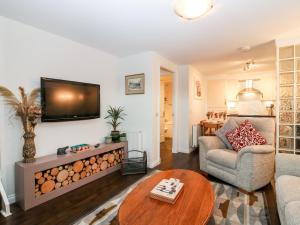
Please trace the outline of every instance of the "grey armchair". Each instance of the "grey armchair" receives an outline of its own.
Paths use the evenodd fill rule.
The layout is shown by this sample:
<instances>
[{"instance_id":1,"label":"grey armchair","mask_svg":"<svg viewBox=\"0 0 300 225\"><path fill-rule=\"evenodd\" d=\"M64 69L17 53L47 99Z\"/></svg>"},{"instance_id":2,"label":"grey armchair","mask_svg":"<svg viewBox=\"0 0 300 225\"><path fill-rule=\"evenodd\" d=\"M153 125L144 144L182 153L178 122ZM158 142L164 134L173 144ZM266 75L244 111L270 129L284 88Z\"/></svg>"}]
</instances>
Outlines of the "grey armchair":
<instances>
[{"instance_id":1,"label":"grey armchair","mask_svg":"<svg viewBox=\"0 0 300 225\"><path fill-rule=\"evenodd\" d=\"M300 155L282 154L277 154L276 157L276 195L279 217L280 217L281 225L300 225L300 213L299 215L300 209Z\"/></svg>"},{"instance_id":2,"label":"grey armchair","mask_svg":"<svg viewBox=\"0 0 300 225\"><path fill-rule=\"evenodd\" d=\"M227 149L224 143L216 136L208 137L204 136L199 138L199 144L200 169L205 172L249 192L256 190L266 185L270 182L274 175L275 147L274 148L275 128L275 122L273 118L234 117L234 120L239 124L248 119L253 124L257 131L261 133L267 139L267 145L262 145L248 146L240 150L238 153L232 150Z\"/></svg>"}]
</instances>

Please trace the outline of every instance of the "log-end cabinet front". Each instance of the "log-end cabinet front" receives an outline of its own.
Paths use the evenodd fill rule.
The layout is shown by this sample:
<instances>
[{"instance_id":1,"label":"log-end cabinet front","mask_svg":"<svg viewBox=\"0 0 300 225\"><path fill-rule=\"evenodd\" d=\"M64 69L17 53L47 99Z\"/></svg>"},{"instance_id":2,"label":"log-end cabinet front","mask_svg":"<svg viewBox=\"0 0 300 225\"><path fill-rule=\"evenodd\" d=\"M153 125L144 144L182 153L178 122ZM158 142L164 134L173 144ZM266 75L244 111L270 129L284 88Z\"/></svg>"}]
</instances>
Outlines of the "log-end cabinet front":
<instances>
[{"instance_id":1,"label":"log-end cabinet front","mask_svg":"<svg viewBox=\"0 0 300 225\"><path fill-rule=\"evenodd\" d=\"M127 142L119 142L121 143L102 144L97 149L84 151L79 153L70 153L60 156L55 154L38 158L32 163L16 162L15 166L16 172L15 181L16 187L16 198L18 203L22 209L27 210L77 188L102 177L121 168L121 160L127 156L128 148ZM67 171L69 174L65 182L58 178L59 173L63 174L62 170ZM79 169L74 167L75 162L79 162ZM37 177L42 175L40 183ZM48 181L43 187L42 189L42 184ZM55 187L51 186L55 183ZM60 186L56 184L60 182Z\"/></svg>"}]
</instances>

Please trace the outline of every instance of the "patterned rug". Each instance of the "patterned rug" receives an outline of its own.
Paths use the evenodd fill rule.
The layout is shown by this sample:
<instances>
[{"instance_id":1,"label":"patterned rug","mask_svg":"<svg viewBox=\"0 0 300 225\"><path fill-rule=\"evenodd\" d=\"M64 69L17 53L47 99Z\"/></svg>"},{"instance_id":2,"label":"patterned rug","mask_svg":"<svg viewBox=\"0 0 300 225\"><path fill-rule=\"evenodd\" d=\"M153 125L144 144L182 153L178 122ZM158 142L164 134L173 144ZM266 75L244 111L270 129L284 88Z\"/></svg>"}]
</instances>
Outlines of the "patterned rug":
<instances>
[{"instance_id":1,"label":"patterned rug","mask_svg":"<svg viewBox=\"0 0 300 225\"><path fill-rule=\"evenodd\" d=\"M214 212L208 224L209 225L268 225L262 192L256 192L250 195L240 192L237 188L227 185L211 181L215 194L215 203ZM117 215L119 206L126 197L128 193L130 193L137 184L151 175L151 174L143 178L113 198L102 205L93 212L76 222L74 225L118 225Z\"/></svg>"}]
</instances>

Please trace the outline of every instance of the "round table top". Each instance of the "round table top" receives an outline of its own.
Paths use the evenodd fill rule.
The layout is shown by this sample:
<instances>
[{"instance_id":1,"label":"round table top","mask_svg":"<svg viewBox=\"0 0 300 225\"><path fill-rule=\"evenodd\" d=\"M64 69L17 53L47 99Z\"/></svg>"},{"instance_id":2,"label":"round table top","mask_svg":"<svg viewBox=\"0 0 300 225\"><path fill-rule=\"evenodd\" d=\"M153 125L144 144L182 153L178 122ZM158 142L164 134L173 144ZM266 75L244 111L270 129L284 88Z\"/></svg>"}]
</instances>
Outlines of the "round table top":
<instances>
[{"instance_id":1,"label":"round table top","mask_svg":"<svg viewBox=\"0 0 300 225\"><path fill-rule=\"evenodd\" d=\"M119 211L118 216L120 225L198 225L202 225L207 223L212 213L214 205L214 192L212 186L208 180L198 173L188 170L175 169L177 170L170 170L156 173L140 183L130 192L121 205ZM184 184L183 189L175 204L170 204L154 199L150 197L150 191L163 179L167 179L169 178L176 178L181 180Z\"/></svg>"}]
</instances>

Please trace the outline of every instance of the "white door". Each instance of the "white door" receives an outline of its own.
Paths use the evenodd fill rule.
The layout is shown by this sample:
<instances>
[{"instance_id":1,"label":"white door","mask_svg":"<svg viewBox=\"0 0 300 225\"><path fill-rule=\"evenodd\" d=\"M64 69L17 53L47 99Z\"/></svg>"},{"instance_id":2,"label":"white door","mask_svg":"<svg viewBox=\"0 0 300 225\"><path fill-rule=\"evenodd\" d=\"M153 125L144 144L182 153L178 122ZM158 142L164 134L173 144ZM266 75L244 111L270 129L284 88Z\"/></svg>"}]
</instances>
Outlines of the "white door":
<instances>
[{"instance_id":1,"label":"white door","mask_svg":"<svg viewBox=\"0 0 300 225\"><path fill-rule=\"evenodd\" d=\"M160 82L160 142L164 142L165 140L165 131L164 133L165 126L165 122L164 113L165 115L164 108L165 91L164 88L164 82Z\"/></svg>"}]
</instances>

